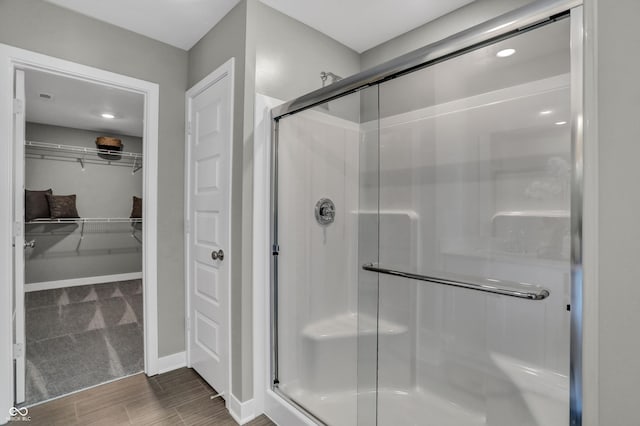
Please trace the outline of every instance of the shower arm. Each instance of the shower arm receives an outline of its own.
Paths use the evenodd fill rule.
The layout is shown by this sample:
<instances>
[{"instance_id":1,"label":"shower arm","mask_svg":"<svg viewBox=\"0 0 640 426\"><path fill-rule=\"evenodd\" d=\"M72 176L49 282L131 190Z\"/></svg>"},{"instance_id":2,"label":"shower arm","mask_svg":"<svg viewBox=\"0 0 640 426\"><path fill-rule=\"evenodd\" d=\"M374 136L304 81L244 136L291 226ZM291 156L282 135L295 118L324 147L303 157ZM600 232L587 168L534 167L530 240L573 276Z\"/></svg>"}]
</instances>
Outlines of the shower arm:
<instances>
[{"instance_id":1,"label":"shower arm","mask_svg":"<svg viewBox=\"0 0 640 426\"><path fill-rule=\"evenodd\" d=\"M368 263L361 266L363 270L404 278L422 281L437 284L501 295L531 300L543 300L550 296L549 290L535 285L508 281L491 279L491 284L482 284L435 277L399 271L382 267L374 263Z\"/></svg>"},{"instance_id":2,"label":"shower arm","mask_svg":"<svg viewBox=\"0 0 640 426\"><path fill-rule=\"evenodd\" d=\"M329 72L323 71L320 73L320 77L322 81L322 87L324 88L326 84L327 79L331 77L331 82L328 84L332 84L343 79L343 77L337 75L332 72Z\"/></svg>"}]
</instances>

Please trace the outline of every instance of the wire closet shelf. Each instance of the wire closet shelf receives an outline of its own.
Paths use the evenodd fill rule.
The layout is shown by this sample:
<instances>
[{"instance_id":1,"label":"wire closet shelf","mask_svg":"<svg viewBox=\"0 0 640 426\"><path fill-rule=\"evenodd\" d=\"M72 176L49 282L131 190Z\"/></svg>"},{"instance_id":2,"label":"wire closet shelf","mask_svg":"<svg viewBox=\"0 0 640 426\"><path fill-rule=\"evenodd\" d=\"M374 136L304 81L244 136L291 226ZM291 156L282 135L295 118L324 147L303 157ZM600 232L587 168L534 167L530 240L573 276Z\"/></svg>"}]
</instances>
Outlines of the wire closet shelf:
<instances>
[{"instance_id":1,"label":"wire closet shelf","mask_svg":"<svg viewBox=\"0 0 640 426\"><path fill-rule=\"evenodd\" d=\"M143 164L143 154L139 153L101 149L77 146L34 141L25 141L25 149L27 158L48 159L57 159L78 162L84 170L85 164L93 164L129 167L134 174L141 169Z\"/></svg>"},{"instance_id":2,"label":"wire closet shelf","mask_svg":"<svg viewBox=\"0 0 640 426\"><path fill-rule=\"evenodd\" d=\"M86 234L110 234L127 233L142 245L142 239L136 234L142 232L142 218L39 218L25 223L26 227L25 234L32 236L39 236L57 234L66 235L77 230L80 232L80 240L83 240ZM81 241L79 241L76 250L79 250Z\"/></svg>"},{"instance_id":3,"label":"wire closet shelf","mask_svg":"<svg viewBox=\"0 0 640 426\"><path fill-rule=\"evenodd\" d=\"M39 218L25 223L28 224L71 224L94 223L129 223L133 224L142 223L142 218Z\"/></svg>"}]
</instances>

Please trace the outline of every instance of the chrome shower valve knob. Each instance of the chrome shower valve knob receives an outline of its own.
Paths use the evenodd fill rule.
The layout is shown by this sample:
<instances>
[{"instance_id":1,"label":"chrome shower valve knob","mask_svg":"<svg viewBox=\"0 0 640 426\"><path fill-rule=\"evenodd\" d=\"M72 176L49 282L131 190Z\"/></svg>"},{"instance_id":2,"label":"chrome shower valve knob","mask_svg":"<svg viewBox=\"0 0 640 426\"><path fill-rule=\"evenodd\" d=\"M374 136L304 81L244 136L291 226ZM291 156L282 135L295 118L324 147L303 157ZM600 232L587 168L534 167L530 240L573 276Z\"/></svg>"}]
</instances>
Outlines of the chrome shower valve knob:
<instances>
[{"instance_id":1,"label":"chrome shower valve knob","mask_svg":"<svg viewBox=\"0 0 640 426\"><path fill-rule=\"evenodd\" d=\"M320 225L328 225L334 222L335 218L335 205L332 200L326 198L322 198L316 203L315 210L315 217L317 221Z\"/></svg>"}]
</instances>

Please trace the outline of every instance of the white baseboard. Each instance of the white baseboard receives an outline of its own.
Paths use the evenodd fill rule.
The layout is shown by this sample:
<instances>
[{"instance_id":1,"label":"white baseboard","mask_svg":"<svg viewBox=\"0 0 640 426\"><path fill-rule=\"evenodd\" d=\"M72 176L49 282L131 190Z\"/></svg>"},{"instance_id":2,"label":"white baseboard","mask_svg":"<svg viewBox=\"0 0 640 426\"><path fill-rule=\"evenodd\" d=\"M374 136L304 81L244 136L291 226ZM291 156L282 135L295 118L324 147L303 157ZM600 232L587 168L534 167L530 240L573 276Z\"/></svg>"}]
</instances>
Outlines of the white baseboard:
<instances>
[{"instance_id":1,"label":"white baseboard","mask_svg":"<svg viewBox=\"0 0 640 426\"><path fill-rule=\"evenodd\" d=\"M160 374L175 370L179 368L186 367L186 351L181 352L159 358L157 366L158 366L158 373Z\"/></svg>"},{"instance_id":2,"label":"white baseboard","mask_svg":"<svg viewBox=\"0 0 640 426\"><path fill-rule=\"evenodd\" d=\"M143 278L142 272L136 272L134 273L129 273L101 276L89 277L73 279L53 281L30 283L25 283L25 292L29 292L62 288L86 285L91 285L96 284L139 279Z\"/></svg>"},{"instance_id":3,"label":"white baseboard","mask_svg":"<svg viewBox=\"0 0 640 426\"><path fill-rule=\"evenodd\" d=\"M240 402L232 393L227 400L227 408L229 412L233 418L238 424L242 425L247 423L255 418L256 416L254 408L254 401L255 400L251 399L245 402Z\"/></svg>"}]
</instances>

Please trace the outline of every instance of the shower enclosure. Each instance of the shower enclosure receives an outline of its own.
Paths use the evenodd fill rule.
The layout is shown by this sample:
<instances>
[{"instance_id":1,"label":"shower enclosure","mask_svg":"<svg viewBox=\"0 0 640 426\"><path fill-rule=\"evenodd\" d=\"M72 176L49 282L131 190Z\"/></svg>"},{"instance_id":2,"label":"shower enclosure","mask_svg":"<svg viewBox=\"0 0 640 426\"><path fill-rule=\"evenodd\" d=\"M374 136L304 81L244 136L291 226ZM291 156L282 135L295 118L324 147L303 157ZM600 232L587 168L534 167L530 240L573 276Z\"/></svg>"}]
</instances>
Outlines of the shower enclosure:
<instances>
[{"instance_id":1,"label":"shower enclosure","mask_svg":"<svg viewBox=\"0 0 640 426\"><path fill-rule=\"evenodd\" d=\"M581 423L580 383L581 259L581 84L582 10L577 2L541 1L364 73L346 79L277 108L273 113L272 188L272 390L314 422L332 425L428 425L555 426Z\"/></svg>"}]
</instances>

